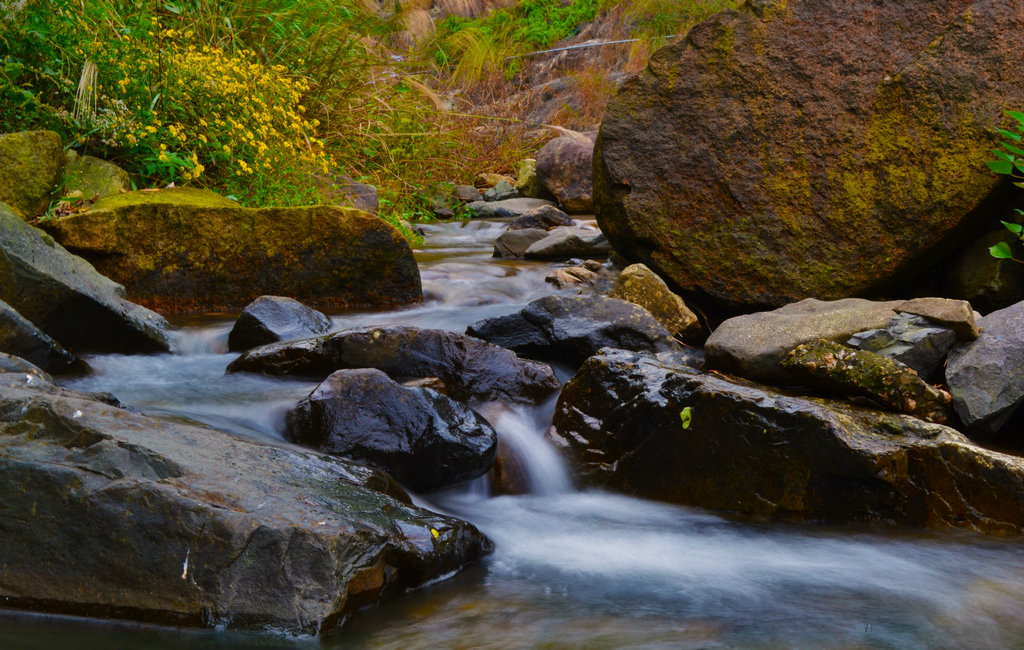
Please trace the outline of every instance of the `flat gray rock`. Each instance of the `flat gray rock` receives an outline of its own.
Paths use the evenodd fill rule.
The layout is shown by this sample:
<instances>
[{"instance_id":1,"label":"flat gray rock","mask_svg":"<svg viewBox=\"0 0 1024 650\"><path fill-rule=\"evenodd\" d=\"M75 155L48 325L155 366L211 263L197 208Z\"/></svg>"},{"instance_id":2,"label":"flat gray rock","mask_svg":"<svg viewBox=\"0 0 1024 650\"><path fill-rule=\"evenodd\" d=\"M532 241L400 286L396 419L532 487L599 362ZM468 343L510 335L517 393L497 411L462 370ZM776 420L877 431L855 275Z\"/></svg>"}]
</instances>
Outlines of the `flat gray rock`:
<instances>
[{"instance_id":1,"label":"flat gray rock","mask_svg":"<svg viewBox=\"0 0 1024 650\"><path fill-rule=\"evenodd\" d=\"M565 227L558 227L549 231L547 237L532 244L525 250L524 257L528 259L559 259L605 257L611 253L611 247L606 237L598 230L587 228Z\"/></svg>"},{"instance_id":2,"label":"flat gray rock","mask_svg":"<svg viewBox=\"0 0 1024 650\"><path fill-rule=\"evenodd\" d=\"M544 205L555 205L553 202L541 199L529 198L515 198L499 201L474 201L467 206L473 210L478 218L515 218Z\"/></svg>"},{"instance_id":3,"label":"flat gray rock","mask_svg":"<svg viewBox=\"0 0 1024 650\"><path fill-rule=\"evenodd\" d=\"M790 374L779 365L787 353L800 344L819 339L844 342L857 332L884 328L895 315L894 309L904 301L879 302L853 298L834 301L807 299L770 311L740 316L726 320L712 333L706 343L708 366L752 380L769 384L785 384L791 381Z\"/></svg>"}]
</instances>

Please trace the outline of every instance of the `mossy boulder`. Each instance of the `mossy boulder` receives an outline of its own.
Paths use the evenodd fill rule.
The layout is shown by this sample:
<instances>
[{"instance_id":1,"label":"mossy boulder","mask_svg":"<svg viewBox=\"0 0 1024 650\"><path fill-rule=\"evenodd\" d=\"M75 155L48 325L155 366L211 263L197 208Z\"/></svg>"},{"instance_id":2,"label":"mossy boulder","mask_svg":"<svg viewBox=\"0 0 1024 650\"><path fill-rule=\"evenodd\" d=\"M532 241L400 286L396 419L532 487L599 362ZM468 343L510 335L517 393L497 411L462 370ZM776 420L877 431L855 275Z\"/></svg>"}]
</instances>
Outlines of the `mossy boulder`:
<instances>
[{"instance_id":1,"label":"mossy boulder","mask_svg":"<svg viewBox=\"0 0 1024 650\"><path fill-rule=\"evenodd\" d=\"M794 396L739 380L690 369L680 353L657 354L604 350L589 359L561 392L549 437L568 455L584 482L651 499L743 513L763 518L966 529L1005 534L1024 535L1024 459L978 447L953 429L907 416L860 408L838 401Z\"/></svg>"},{"instance_id":2,"label":"mossy boulder","mask_svg":"<svg viewBox=\"0 0 1024 650\"><path fill-rule=\"evenodd\" d=\"M805 385L843 397L848 396L863 397L888 410L905 413L929 422L944 423L952 418L952 399L949 393L926 383L914 370L900 362L870 351L854 349L832 341L820 339L796 347L782 360L782 365L802 380Z\"/></svg>"},{"instance_id":3,"label":"mossy boulder","mask_svg":"<svg viewBox=\"0 0 1024 650\"><path fill-rule=\"evenodd\" d=\"M49 207L52 193L60 183L65 163L65 156L59 135L50 131L31 131L0 135L0 202L6 203L25 219L31 219L43 215Z\"/></svg>"},{"instance_id":4,"label":"mossy boulder","mask_svg":"<svg viewBox=\"0 0 1024 650\"><path fill-rule=\"evenodd\" d=\"M61 190L62 197L89 200L127 192L131 190L131 180L127 172L114 164L91 156L79 156L75 151L68 151Z\"/></svg>"},{"instance_id":5,"label":"mossy boulder","mask_svg":"<svg viewBox=\"0 0 1024 650\"><path fill-rule=\"evenodd\" d=\"M664 281L643 264L634 264L625 268L616 280L615 286L609 296L632 302L645 308L672 333L684 339L692 339L700 335L702 329L698 318L681 297L672 292Z\"/></svg>"},{"instance_id":6,"label":"mossy boulder","mask_svg":"<svg viewBox=\"0 0 1024 650\"><path fill-rule=\"evenodd\" d=\"M44 223L44 227L62 244L94 263L101 272L125 285L129 298L163 312L237 311L260 295L288 295L319 309L402 305L422 299L419 272L407 242L391 225L367 213L348 207L244 208L228 199L209 192L182 188L169 190L131 192L102 199L89 211Z\"/></svg>"},{"instance_id":7,"label":"mossy boulder","mask_svg":"<svg viewBox=\"0 0 1024 650\"><path fill-rule=\"evenodd\" d=\"M626 83L608 107L595 152L595 210L599 225L618 252L631 261L645 263L685 294L701 295L725 308L744 309L777 306L807 297L833 299L880 292L933 264L937 257L962 243L965 233L992 216L983 204L1002 182L984 166L1006 108L1024 105L1024 50L1018 43L1024 28L1024 5L997 0L937 0L928 4L867 0L841 2L791 0L750 2L738 11L725 11L696 26L685 38L653 55L648 69Z\"/></svg>"}]
</instances>

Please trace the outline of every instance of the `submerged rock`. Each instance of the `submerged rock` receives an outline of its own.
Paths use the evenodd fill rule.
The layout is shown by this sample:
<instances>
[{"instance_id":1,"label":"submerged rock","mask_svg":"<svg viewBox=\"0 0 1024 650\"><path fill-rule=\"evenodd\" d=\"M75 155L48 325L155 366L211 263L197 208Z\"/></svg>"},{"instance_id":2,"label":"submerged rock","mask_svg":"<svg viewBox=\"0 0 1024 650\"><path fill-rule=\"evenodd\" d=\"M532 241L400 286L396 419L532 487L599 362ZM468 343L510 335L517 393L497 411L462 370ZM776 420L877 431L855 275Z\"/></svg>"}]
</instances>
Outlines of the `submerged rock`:
<instances>
[{"instance_id":1,"label":"submerged rock","mask_svg":"<svg viewBox=\"0 0 1024 650\"><path fill-rule=\"evenodd\" d=\"M498 436L485 420L470 409L431 389L403 387L377 369L335 371L287 416L286 438L323 452L365 462L386 471L407 488L416 491L429 491L457 484L485 474L494 463Z\"/></svg>"},{"instance_id":2,"label":"submerged rock","mask_svg":"<svg viewBox=\"0 0 1024 650\"><path fill-rule=\"evenodd\" d=\"M179 188L172 190L134 192L102 199L89 211L45 223L46 229L63 245L94 263L99 271L125 285L131 299L164 312L237 311L260 295L289 295L320 309L407 304L422 299L419 272L407 242L389 223L354 208L322 206L289 208L246 208L209 192Z\"/></svg>"},{"instance_id":3,"label":"submerged rock","mask_svg":"<svg viewBox=\"0 0 1024 650\"><path fill-rule=\"evenodd\" d=\"M642 497L785 520L818 520L834 522L865 522L938 528L964 528L994 533L1024 534L1024 459L983 449L950 428L909 417L853 407L841 402L792 396L718 375L699 373L672 353L653 354L606 350L588 360L560 394L550 438L565 451L588 484L609 487Z\"/></svg>"},{"instance_id":4,"label":"submerged rock","mask_svg":"<svg viewBox=\"0 0 1024 650\"><path fill-rule=\"evenodd\" d=\"M804 385L825 390L843 396L858 396L867 398L887 409L908 414L929 422L944 423L950 420L952 399L949 393L928 384L913 370L900 362L872 352L850 348L832 341L821 339L795 347L783 360L782 366L792 371L795 378L803 377Z\"/></svg>"},{"instance_id":5,"label":"submerged rock","mask_svg":"<svg viewBox=\"0 0 1024 650\"><path fill-rule=\"evenodd\" d=\"M559 360L579 364L605 346L630 350L663 351L680 349L671 334L648 312L640 306L621 300L599 296L585 295L581 296L550 296L533 301L517 313L483 320L469 326L467 333L530 357Z\"/></svg>"},{"instance_id":6,"label":"submerged rock","mask_svg":"<svg viewBox=\"0 0 1024 650\"><path fill-rule=\"evenodd\" d=\"M952 352L949 357L946 369L946 377L957 413L970 432L981 435L992 434L999 430L1024 400L1024 301L987 315L979 321L983 331L977 340Z\"/></svg>"},{"instance_id":7,"label":"submerged rock","mask_svg":"<svg viewBox=\"0 0 1024 650\"><path fill-rule=\"evenodd\" d=\"M927 3L880 1L759 0L713 16L653 56L647 69L629 80L610 102L603 120L595 154L595 200L597 221L617 251L631 260L647 264L675 288L739 309L777 306L811 296L835 299L879 290L931 266L940 254L961 244L967 230L993 218L982 204L1003 181L978 162L988 159L1007 106L1024 106L1024 52L1016 38L1024 29L1024 6L1004 0L938 0Z\"/></svg>"},{"instance_id":8,"label":"submerged rock","mask_svg":"<svg viewBox=\"0 0 1024 650\"><path fill-rule=\"evenodd\" d=\"M517 402L541 401L558 391L560 384L549 366L533 361L520 359L511 351L472 337L445 331L400 326L388 328L372 328L345 331L318 338L268 345L248 351L228 366L228 372L254 372L273 375L290 375L324 377L340 369L377 368L398 381L415 377L437 377L443 382L452 398L461 401L511 400Z\"/></svg>"},{"instance_id":9,"label":"submerged rock","mask_svg":"<svg viewBox=\"0 0 1024 650\"><path fill-rule=\"evenodd\" d=\"M0 537L19 542L0 544L0 598L7 607L181 625L268 628L301 634L323 633L342 622L350 612L377 601L381 596L441 578L486 554L491 545L473 525L418 508L386 474L339 459L263 443L205 428L152 419L86 399L80 394L52 387L49 392L27 388L4 388L0 400Z\"/></svg>"},{"instance_id":10,"label":"submerged rock","mask_svg":"<svg viewBox=\"0 0 1024 650\"><path fill-rule=\"evenodd\" d=\"M51 194L60 183L65 164L65 157L60 136L52 131L28 131L0 135L0 202L7 203L22 219L33 219L46 213L51 201Z\"/></svg>"},{"instance_id":11,"label":"submerged rock","mask_svg":"<svg viewBox=\"0 0 1024 650\"><path fill-rule=\"evenodd\" d=\"M127 353L168 351L167 321L156 313L125 300L123 287L101 275L86 261L71 254L46 234L28 225L4 205L0 203L0 298L42 331L63 345L76 351L94 351Z\"/></svg>"},{"instance_id":12,"label":"submerged rock","mask_svg":"<svg viewBox=\"0 0 1024 650\"><path fill-rule=\"evenodd\" d=\"M726 320L707 338L706 347L709 366L727 372L755 381L771 384L784 384L793 380L779 364L787 353L799 344L822 338L837 341L845 341L857 332L885 327L895 315L894 310L902 301L878 302L852 298L835 301L808 299L771 311L739 316Z\"/></svg>"},{"instance_id":13,"label":"submerged rock","mask_svg":"<svg viewBox=\"0 0 1024 650\"><path fill-rule=\"evenodd\" d=\"M274 342L304 338L328 333L331 328L331 321L326 315L309 307L294 299L280 296L261 296L244 308L229 334L228 347L229 351L239 351Z\"/></svg>"}]
</instances>

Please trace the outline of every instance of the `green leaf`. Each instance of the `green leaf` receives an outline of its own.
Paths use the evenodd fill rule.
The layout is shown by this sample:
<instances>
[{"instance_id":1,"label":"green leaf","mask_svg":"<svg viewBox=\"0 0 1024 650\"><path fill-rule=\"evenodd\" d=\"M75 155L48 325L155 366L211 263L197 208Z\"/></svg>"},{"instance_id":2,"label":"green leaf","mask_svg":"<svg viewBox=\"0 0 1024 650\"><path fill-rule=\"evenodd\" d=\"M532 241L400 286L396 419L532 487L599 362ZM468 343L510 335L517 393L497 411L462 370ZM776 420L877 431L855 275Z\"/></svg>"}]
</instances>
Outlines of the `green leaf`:
<instances>
[{"instance_id":1,"label":"green leaf","mask_svg":"<svg viewBox=\"0 0 1024 650\"><path fill-rule=\"evenodd\" d=\"M1016 111L1006 111L1005 114L1010 117L1018 121L1019 122L1024 123L1024 113Z\"/></svg>"},{"instance_id":2,"label":"green leaf","mask_svg":"<svg viewBox=\"0 0 1024 650\"><path fill-rule=\"evenodd\" d=\"M1001 221L1005 228L1011 232L1019 236L1024 230L1024 226L1011 222Z\"/></svg>"},{"instance_id":3,"label":"green leaf","mask_svg":"<svg viewBox=\"0 0 1024 650\"><path fill-rule=\"evenodd\" d=\"M1021 134L1002 129L997 129L998 132L1005 137L1010 139L1014 141L1020 142L1022 137Z\"/></svg>"},{"instance_id":4,"label":"green leaf","mask_svg":"<svg viewBox=\"0 0 1024 650\"><path fill-rule=\"evenodd\" d=\"M1015 158L1009 154L1001 150L996 149L991 151L995 156L1004 161L1010 162L1010 163L1014 162Z\"/></svg>"},{"instance_id":5,"label":"green leaf","mask_svg":"<svg viewBox=\"0 0 1024 650\"><path fill-rule=\"evenodd\" d=\"M989 248L990 255L995 258L1000 259L1014 259L1012 252L1008 243L1006 242L1001 242Z\"/></svg>"},{"instance_id":6,"label":"green leaf","mask_svg":"<svg viewBox=\"0 0 1024 650\"><path fill-rule=\"evenodd\" d=\"M688 429L691 423L692 418L692 414L691 407L684 407L680 412L680 416L682 423L682 429Z\"/></svg>"},{"instance_id":7,"label":"green leaf","mask_svg":"<svg viewBox=\"0 0 1024 650\"><path fill-rule=\"evenodd\" d=\"M991 171L997 174L1006 175L1012 174L1014 167L1012 162L1004 160L1000 160L996 161L987 161L987 164Z\"/></svg>"},{"instance_id":8,"label":"green leaf","mask_svg":"<svg viewBox=\"0 0 1024 650\"><path fill-rule=\"evenodd\" d=\"M1024 157L1024 150L1018 148L1007 143L1002 143L1002 146L1009 151L1014 154L1018 157Z\"/></svg>"}]
</instances>

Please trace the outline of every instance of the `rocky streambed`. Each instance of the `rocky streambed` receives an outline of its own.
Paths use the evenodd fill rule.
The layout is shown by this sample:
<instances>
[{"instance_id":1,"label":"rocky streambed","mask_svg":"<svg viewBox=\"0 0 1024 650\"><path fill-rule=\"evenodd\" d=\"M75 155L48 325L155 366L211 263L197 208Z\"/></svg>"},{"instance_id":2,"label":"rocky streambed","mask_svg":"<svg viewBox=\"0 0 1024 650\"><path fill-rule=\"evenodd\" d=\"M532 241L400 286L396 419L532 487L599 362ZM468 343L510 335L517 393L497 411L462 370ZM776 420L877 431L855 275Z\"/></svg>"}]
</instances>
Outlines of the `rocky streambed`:
<instances>
[{"instance_id":1,"label":"rocky streambed","mask_svg":"<svg viewBox=\"0 0 1024 650\"><path fill-rule=\"evenodd\" d=\"M270 591L255 560L274 566L319 558L308 550L341 534L378 535L366 521L345 525L335 504L320 501L288 507L290 489L302 497L304 480L332 475L353 494L337 494L343 511L366 499L365 511L405 512L377 525L400 527L405 546L386 545L384 562L368 558L349 592L354 604L345 627L324 637L303 636L316 630L236 632L233 620L211 621L229 629L201 632L6 612L0 619L0 641L4 647L386 647L669 646L676 647L853 646L876 647L998 647L1013 644L1022 632L1017 614L1024 605L1024 557L1019 540L961 532L923 532L907 514L919 507L956 518L956 503L946 511L901 485L899 458L931 458L917 448L959 450L968 443L941 426L917 423L917 445L877 445L877 432L851 433L817 447L812 439L858 420L858 408L838 409L806 398L760 393L749 402L738 401L750 387L689 369L703 362L699 354L661 350L661 338L649 338L650 351L599 355L566 389L578 395L574 407L548 399L477 399L474 404L515 457L519 490L485 477L452 489L407 498L380 473L343 463L331 464L284 441L286 414L320 382L320 378L224 372L240 355L226 351L232 320L212 317L179 320L171 354L88 356L92 375L60 382L69 389L110 392L127 405L165 422L167 430L149 432L156 447L162 434L199 436L206 425L237 434L237 440L207 450L196 437L194 459L124 461L125 447L76 461L84 483L111 481L109 474L129 466L142 475L183 473L191 461L232 471L270 452L282 465L274 478L239 472L242 480L225 508L229 512L281 507L279 531L265 527L256 537L219 528L227 557L248 557L231 576L238 584L263 585L257 590L206 590L223 598ZM426 243L418 253L426 303L394 311L333 315L330 329L416 327L459 333L487 318L532 314L532 351L545 342L574 351L554 366L563 381L570 380L575 364L603 343L632 340L612 328L588 334L566 324L559 309L581 298L575 289L558 292L544 280L551 263L491 258L492 244L508 222L480 220L426 226ZM820 474L807 477L796 464L750 466L741 448L709 448L699 435L706 418L717 413L719 433L753 441L757 423L779 417L767 400L787 413L806 437L780 434L765 442L765 459L827 453ZM131 579L143 606L147 587L164 584L141 568L171 564L188 578L190 552L154 520L139 529L140 571ZM118 426L130 427L140 415L45 407L38 403L39 421L59 420L66 439L54 448L69 459L94 418L117 416ZM669 487L659 499L693 503L702 492L754 505L751 519L623 496L620 491L643 493L645 482ZM494 550L452 578L421 585L451 572L421 551L441 540ZM121 529L122 517L146 517L143 505L115 510L101 502L77 523L73 508L46 516L63 517L69 526ZM618 471L595 455L602 441L585 438L588 428L619 433ZM851 452L860 434L873 453L890 458L891 477L872 477L864 460ZM940 453L926 474L962 488L967 470ZM615 487L617 494L575 485L564 458L575 458L574 445L581 447L580 476ZM65 548L87 567L102 562L106 548ZM832 511L814 511L817 485L833 480ZM53 589L89 589L86 577L56 575ZM24 547L40 561L56 551L53 540L39 539ZM419 588L366 610L386 586ZM977 520L1004 521L1004 513L984 499ZM560 424L562 453L546 438L553 417ZM317 590L310 584L296 611L311 613ZM202 522L186 509L176 522L202 529ZM889 437L913 419L887 418ZM991 462L976 470L997 471L1002 457L981 456ZM835 523L788 524L780 519L809 518ZM642 387L638 379L660 373L671 375ZM692 421L684 428L679 413L688 406ZM273 478L282 484L269 491L249 483L264 485ZM878 522L899 521L903 526L879 528ZM640 430L653 432L647 440L629 434ZM185 486L198 494L211 486Z\"/></svg>"}]
</instances>

